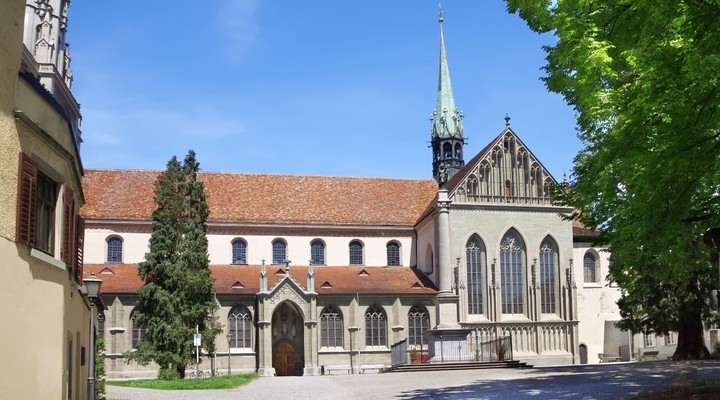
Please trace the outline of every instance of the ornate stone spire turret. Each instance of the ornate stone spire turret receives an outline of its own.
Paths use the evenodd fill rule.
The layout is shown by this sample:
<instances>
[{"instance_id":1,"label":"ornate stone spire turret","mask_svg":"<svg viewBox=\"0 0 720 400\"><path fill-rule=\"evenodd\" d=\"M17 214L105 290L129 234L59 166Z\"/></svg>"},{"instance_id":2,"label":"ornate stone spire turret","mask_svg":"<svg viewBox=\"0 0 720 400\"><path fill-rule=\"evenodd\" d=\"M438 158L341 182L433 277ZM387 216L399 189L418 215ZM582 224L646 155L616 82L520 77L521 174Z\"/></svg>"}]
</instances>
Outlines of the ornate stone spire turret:
<instances>
[{"instance_id":1,"label":"ornate stone spire turret","mask_svg":"<svg viewBox=\"0 0 720 400\"><path fill-rule=\"evenodd\" d=\"M445 47L443 29L444 20L441 8L439 13L440 35L440 52L438 86L436 107L430 118L432 126L431 131L431 146L433 150L433 176L442 188L448 179L464 165L462 147L465 143L462 121L463 115L455 105Z\"/></svg>"}]
</instances>

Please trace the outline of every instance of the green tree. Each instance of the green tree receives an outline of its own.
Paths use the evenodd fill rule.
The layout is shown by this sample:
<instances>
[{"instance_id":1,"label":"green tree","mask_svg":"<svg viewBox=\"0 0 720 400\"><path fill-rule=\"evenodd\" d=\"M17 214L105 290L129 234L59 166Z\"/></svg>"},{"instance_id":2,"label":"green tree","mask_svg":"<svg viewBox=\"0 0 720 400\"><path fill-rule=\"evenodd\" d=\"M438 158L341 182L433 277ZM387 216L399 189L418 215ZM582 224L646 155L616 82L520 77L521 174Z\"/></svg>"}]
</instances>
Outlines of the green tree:
<instances>
[{"instance_id":1,"label":"green tree","mask_svg":"<svg viewBox=\"0 0 720 400\"><path fill-rule=\"evenodd\" d=\"M138 302L135 312L137 323L147 329L147 333L138 344L137 351L127 353L127 357L144 365L154 360L160 367L159 376L165 378L184 377L186 366L194 361L193 335L198 327L203 336L204 348L214 352L214 338L219 332L219 325L213 314L218 307L214 294L213 281L209 267L206 220L209 214L203 183L197 179L199 164L196 160L194 151L190 150L182 164L173 156L167 164L167 168L157 179L154 199L157 206L153 213L150 251L145 256L145 261L139 264L139 274L145 285L138 290Z\"/></svg>"},{"instance_id":2,"label":"green tree","mask_svg":"<svg viewBox=\"0 0 720 400\"><path fill-rule=\"evenodd\" d=\"M598 242L608 246L613 255L609 278L620 286L622 297L618 304L622 318L619 327L636 332L665 333L678 330L678 344L674 359L702 358L709 355L703 341L703 320L711 315L707 300L713 287L718 287L718 270L709 263L709 248L702 244L701 234L710 227L720 226L719 201L720 165L718 156L720 123L720 2L716 0L506 0L510 12L519 14L535 32L553 32L557 43L545 48L547 54L544 79L549 89L562 95L576 112L579 136L585 146L575 158L572 179L561 191L561 201L578 209L575 217L588 226L603 231Z\"/></svg>"}]
</instances>

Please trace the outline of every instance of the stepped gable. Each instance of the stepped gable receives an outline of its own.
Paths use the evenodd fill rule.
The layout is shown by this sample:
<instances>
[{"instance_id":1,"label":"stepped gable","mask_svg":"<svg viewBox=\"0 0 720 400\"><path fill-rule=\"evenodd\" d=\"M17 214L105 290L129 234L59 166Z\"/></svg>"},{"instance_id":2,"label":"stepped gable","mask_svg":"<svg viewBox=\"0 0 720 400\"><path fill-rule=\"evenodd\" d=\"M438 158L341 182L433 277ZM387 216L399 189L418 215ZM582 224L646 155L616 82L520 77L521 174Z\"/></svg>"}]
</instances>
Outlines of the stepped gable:
<instances>
[{"instance_id":1,"label":"stepped gable","mask_svg":"<svg viewBox=\"0 0 720 400\"><path fill-rule=\"evenodd\" d=\"M426 180L261 174L248 174L201 172L198 178L205 183L205 189L211 212L207 222L276 224L295 224L381 226L412 226L436 194L437 188L433 181ZM148 221L155 206L153 198L155 181L161 171L139 170L86 170L83 182L86 202L81 211L84 218L104 220L129 220Z\"/></svg>"},{"instance_id":2,"label":"stepped gable","mask_svg":"<svg viewBox=\"0 0 720 400\"><path fill-rule=\"evenodd\" d=\"M422 273L411 267L367 267L345 266L313 266L316 283L315 291L321 294L414 294L435 296L438 289ZM212 265L210 267L215 284L215 291L219 294L255 294L260 290L260 265ZM107 294L133 294L143 285L143 281L138 277L138 264L92 264L84 266L84 278L93 273L103 280L101 292ZM308 266L290 266L291 277L305 289ZM285 277L285 274L268 274L268 288L272 287ZM326 282L331 284L330 288L321 288L316 284ZM268 271L275 270L276 267L284 270L284 266L265 266ZM100 274L106 268L110 268L113 274ZM367 275L358 276L362 270L367 271ZM241 282L242 288L235 284Z\"/></svg>"}]
</instances>

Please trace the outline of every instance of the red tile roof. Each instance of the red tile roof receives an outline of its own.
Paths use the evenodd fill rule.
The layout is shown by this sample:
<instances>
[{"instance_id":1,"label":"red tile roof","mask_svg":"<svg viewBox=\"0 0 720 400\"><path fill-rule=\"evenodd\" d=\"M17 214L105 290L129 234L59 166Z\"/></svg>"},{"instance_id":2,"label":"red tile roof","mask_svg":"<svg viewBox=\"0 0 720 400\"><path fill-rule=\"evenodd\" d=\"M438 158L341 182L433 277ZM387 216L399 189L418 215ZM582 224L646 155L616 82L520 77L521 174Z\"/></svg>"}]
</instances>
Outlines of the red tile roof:
<instances>
[{"instance_id":1,"label":"red tile roof","mask_svg":"<svg viewBox=\"0 0 720 400\"><path fill-rule=\"evenodd\" d=\"M600 231L594 230L588 228L579 221L573 220L573 237L575 242L591 242L597 239L600 235Z\"/></svg>"},{"instance_id":2,"label":"red tile roof","mask_svg":"<svg viewBox=\"0 0 720 400\"><path fill-rule=\"evenodd\" d=\"M437 294L437 289L425 275L413 268L407 267L369 267L347 266L318 266L313 268L315 279L315 291L320 294L403 294L407 295L418 294L433 295ZM215 283L215 289L217 294L254 294L259 291L261 266L214 265L210 267ZM125 294L134 293L144 284L137 274L138 264L92 264L84 266L84 277L94 273L102 280L101 292L105 294ZM284 277L284 266L266 266L269 290ZM290 273L300 287L307 288L307 266L290 266ZM113 273L101 273L106 269Z\"/></svg>"},{"instance_id":3,"label":"red tile roof","mask_svg":"<svg viewBox=\"0 0 720 400\"><path fill-rule=\"evenodd\" d=\"M221 173L201 172L198 178L204 182L210 211L208 222L348 225L413 226L435 195L438 189L433 181L427 180L282 175ZM86 170L83 183L86 202L81 211L85 219L135 220L140 221L149 220L154 207L154 184L160 171L137 170Z\"/></svg>"}]
</instances>

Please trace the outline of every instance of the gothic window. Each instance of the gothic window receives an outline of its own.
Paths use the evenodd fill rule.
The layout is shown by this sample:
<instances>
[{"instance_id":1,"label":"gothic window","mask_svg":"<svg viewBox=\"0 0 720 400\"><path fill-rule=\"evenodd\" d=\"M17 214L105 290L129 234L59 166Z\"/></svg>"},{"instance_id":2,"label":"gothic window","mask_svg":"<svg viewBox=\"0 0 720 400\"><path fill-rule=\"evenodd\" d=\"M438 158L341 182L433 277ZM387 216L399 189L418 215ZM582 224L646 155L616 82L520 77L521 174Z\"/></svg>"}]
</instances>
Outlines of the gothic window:
<instances>
[{"instance_id":1,"label":"gothic window","mask_svg":"<svg viewBox=\"0 0 720 400\"><path fill-rule=\"evenodd\" d=\"M137 322L137 318L135 313L133 312L130 317L132 324L132 349L136 349L139 343L146 335L148 330L146 327L142 326Z\"/></svg>"},{"instance_id":2,"label":"gothic window","mask_svg":"<svg viewBox=\"0 0 720 400\"><path fill-rule=\"evenodd\" d=\"M599 274L598 268L599 264L598 259L592 252L589 251L585 253L583 261L583 267L584 283L599 283Z\"/></svg>"},{"instance_id":3,"label":"gothic window","mask_svg":"<svg viewBox=\"0 0 720 400\"><path fill-rule=\"evenodd\" d=\"M242 239L236 239L232 241L232 264L241 264L239 265L247 264L247 242Z\"/></svg>"},{"instance_id":4,"label":"gothic window","mask_svg":"<svg viewBox=\"0 0 720 400\"><path fill-rule=\"evenodd\" d=\"M104 338L105 326L105 315L102 311L98 313L97 318L97 328L96 326L97 333L97 337L100 338Z\"/></svg>"},{"instance_id":5,"label":"gothic window","mask_svg":"<svg viewBox=\"0 0 720 400\"><path fill-rule=\"evenodd\" d=\"M235 305L230 311L228 317L228 339L230 344L230 348L242 348L247 349L251 348L252 318L250 311L246 306L240 305Z\"/></svg>"},{"instance_id":6,"label":"gothic window","mask_svg":"<svg viewBox=\"0 0 720 400\"><path fill-rule=\"evenodd\" d=\"M363 246L361 242L356 240L349 243L349 265L363 265Z\"/></svg>"},{"instance_id":7,"label":"gothic window","mask_svg":"<svg viewBox=\"0 0 720 400\"><path fill-rule=\"evenodd\" d=\"M313 265L325 265L325 243L318 239L311 241L311 261Z\"/></svg>"},{"instance_id":8,"label":"gothic window","mask_svg":"<svg viewBox=\"0 0 720 400\"><path fill-rule=\"evenodd\" d=\"M470 176L467 181L467 194L470 196L477 196L478 194L478 188L479 186L477 177L474 175L470 175Z\"/></svg>"},{"instance_id":9,"label":"gothic window","mask_svg":"<svg viewBox=\"0 0 720 400\"><path fill-rule=\"evenodd\" d=\"M117 236L114 236L107 239L107 263L123 263L123 239Z\"/></svg>"},{"instance_id":10,"label":"gothic window","mask_svg":"<svg viewBox=\"0 0 720 400\"><path fill-rule=\"evenodd\" d=\"M541 313L556 313L556 271L558 267L558 256L557 247L551 238L546 238L541 244L539 251L540 259L540 283Z\"/></svg>"},{"instance_id":11,"label":"gothic window","mask_svg":"<svg viewBox=\"0 0 720 400\"><path fill-rule=\"evenodd\" d=\"M273 259L272 264L282 264L286 261L287 257L286 251L287 249L287 245L285 241L281 239L277 239L272 242L272 249Z\"/></svg>"},{"instance_id":12,"label":"gothic window","mask_svg":"<svg viewBox=\"0 0 720 400\"><path fill-rule=\"evenodd\" d=\"M321 347L343 347L343 317L341 312L334 306L330 305L325 307L322 311L320 317L321 343Z\"/></svg>"},{"instance_id":13,"label":"gothic window","mask_svg":"<svg viewBox=\"0 0 720 400\"><path fill-rule=\"evenodd\" d=\"M524 262L524 246L515 232L509 231L505 235L500 247L500 267L501 289L501 306L503 314L522 314L524 310L523 276Z\"/></svg>"},{"instance_id":14,"label":"gothic window","mask_svg":"<svg viewBox=\"0 0 720 400\"><path fill-rule=\"evenodd\" d=\"M452 157L452 145L449 143L444 143L443 146L443 159L451 159Z\"/></svg>"},{"instance_id":15,"label":"gothic window","mask_svg":"<svg viewBox=\"0 0 720 400\"><path fill-rule=\"evenodd\" d=\"M421 346L424 344L423 333L429 329L429 318L427 310L423 307L419 305L415 305L410 310L408 314L408 345L413 346Z\"/></svg>"},{"instance_id":16,"label":"gothic window","mask_svg":"<svg viewBox=\"0 0 720 400\"><path fill-rule=\"evenodd\" d=\"M378 346L386 346L386 329L387 321L386 316L382 308L378 305L374 305L369 307L365 314L365 323L366 345L367 347Z\"/></svg>"},{"instance_id":17,"label":"gothic window","mask_svg":"<svg viewBox=\"0 0 720 400\"><path fill-rule=\"evenodd\" d=\"M460 143L457 143L455 146L455 158L458 159L462 159L462 147Z\"/></svg>"},{"instance_id":18,"label":"gothic window","mask_svg":"<svg viewBox=\"0 0 720 400\"><path fill-rule=\"evenodd\" d=\"M478 315L484 312L483 290L484 286L484 277L483 270L485 266L485 248L483 243L478 236L474 236L466 243L466 264L467 286L468 313Z\"/></svg>"},{"instance_id":19,"label":"gothic window","mask_svg":"<svg viewBox=\"0 0 720 400\"><path fill-rule=\"evenodd\" d=\"M504 190L504 196L507 197L511 197L512 195L512 188L510 179L505 181Z\"/></svg>"},{"instance_id":20,"label":"gothic window","mask_svg":"<svg viewBox=\"0 0 720 400\"><path fill-rule=\"evenodd\" d=\"M396 242L389 242L387 245L387 266L401 266L400 259L400 245Z\"/></svg>"}]
</instances>

